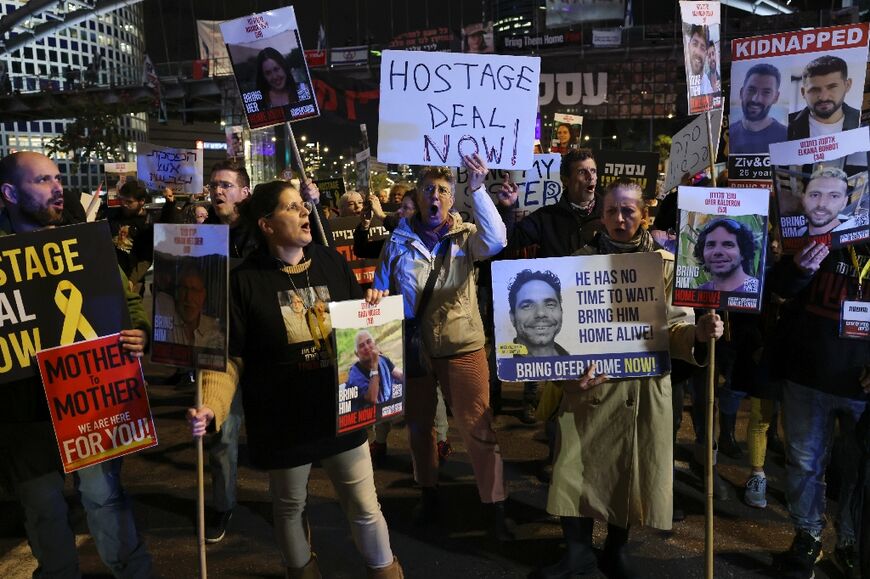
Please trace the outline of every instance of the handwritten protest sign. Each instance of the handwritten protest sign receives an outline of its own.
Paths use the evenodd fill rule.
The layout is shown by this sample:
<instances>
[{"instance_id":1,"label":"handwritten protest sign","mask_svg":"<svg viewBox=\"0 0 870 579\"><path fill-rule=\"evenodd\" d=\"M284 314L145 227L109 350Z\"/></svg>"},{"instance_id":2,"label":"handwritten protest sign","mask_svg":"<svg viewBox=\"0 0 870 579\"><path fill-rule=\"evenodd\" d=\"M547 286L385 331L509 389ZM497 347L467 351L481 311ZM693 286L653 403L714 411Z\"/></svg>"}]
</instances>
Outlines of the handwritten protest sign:
<instances>
[{"instance_id":1,"label":"handwritten protest sign","mask_svg":"<svg viewBox=\"0 0 870 579\"><path fill-rule=\"evenodd\" d=\"M667 192L678 185L683 175L687 173L693 175L700 171L707 169L710 165L710 157L711 153L709 149L707 121L704 115L699 115L683 129L673 136L670 152L668 170L662 191ZM713 142L714 150L711 154L715 157L721 132L722 120L722 110L712 110L710 122L714 136Z\"/></svg>"},{"instance_id":2,"label":"handwritten protest sign","mask_svg":"<svg viewBox=\"0 0 870 579\"><path fill-rule=\"evenodd\" d=\"M187 368L222 370L226 368L227 348L229 227L224 225L184 224L154 224L154 283L153 287L154 313L152 348L152 362Z\"/></svg>"},{"instance_id":3,"label":"handwritten protest sign","mask_svg":"<svg viewBox=\"0 0 870 579\"><path fill-rule=\"evenodd\" d=\"M119 270L107 221L97 222L49 229L0 237L0 287L0 308L3 312L3 322L0 328L0 384L32 377L38 372L32 364L33 356L40 350L113 333L131 327Z\"/></svg>"},{"instance_id":4,"label":"handwritten protest sign","mask_svg":"<svg viewBox=\"0 0 870 579\"><path fill-rule=\"evenodd\" d=\"M673 304L682 306L740 311L757 311L761 310L767 240L767 219L769 203L768 189L681 187L678 198L679 220L679 241L676 254L676 273Z\"/></svg>"},{"instance_id":5,"label":"handwritten protest sign","mask_svg":"<svg viewBox=\"0 0 870 579\"><path fill-rule=\"evenodd\" d=\"M122 348L118 333L100 338L44 350L37 353L37 360L49 407L63 467L66 473L155 446L157 442L156 430L151 415L140 358L135 357Z\"/></svg>"},{"instance_id":6,"label":"handwritten protest sign","mask_svg":"<svg viewBox=\"0 0 870 579\"><path fill-rule=\"evenodd\" d=\"M643 190L643 196L647 198L655 197L656 191L659 157L658 153L632 151L603 150L597 152L595 156L598 172L598 186L603 190L611 183L620 179L628 179L638 184Z\"/></svg>"},{"instance_id":7,"label":"handwritten protest sign","mask_svg":"<svg viewBox=\"0 0 870 579\"><path fill-rule=\"evenodd\" d=\"M511 381L565 380L578 378L591 362L596 362L599 371L615 378L658 375L669 371L670 365L665 296L663 286L662 257L655 252L647 253L586 256L493 262L492 267L497 368L499 379Z\"/></svg>"},{"instance_id":8,"label":"handwritten protest sign","mask_svg":"<svg viewBox=\"0 0 870 579\"><path fill-rule=\"evenodd\" d=\"M479 153L490 168L527 169L531 166L540 72L540 57L528 57L385 50L382 55L379 134L377 157L381 162L414 164L461 166L461 155Z\"/></svg>"},{"instance_id":9,"label":"handwritten protest sign","mask_svg":"<svg viewBox=\"0 0 870 579\"><path fill-rule=\"evenodd\" d=\"M401 296L391 296L381 300L376 306L362 301L333 302L328 305L336 340L338 413L336 419L336 432L340 434L353 431L402 414L404 409L404 373L403 330L402 321L404 317L403 300Z\"/></svg>"},{"instance_id":10,"label":"handwritten protest sign","mask_svg":"<svg viewBox=\"0 0 870 579\"><path fill-rule=\"evenodd\" d=\"M514 210L517 218L519 219L543 206L555 204L562 196L562 183L560 177L561 154L536 154L530 170L521 171L490 170L484 184L494 203L497 203L497 193L500 189L505 174L509 173L512 181L517 185L519 194ZM466 167L462 166L455 171L456 191L454 207L462 216L464 221L473 221L471 213L473 192L468 187L468 173Z\"/></svg>"},{"instance_id":11,"label":"handwritten protest sign","mask_svg":"<svg viewBox=\"0 0 870 579\"><path fill-rule=\"evenodd\" d=\"M159 190L169 187L176 193L200 194L202 190L203 182L203 158L201 150L193 149L180 149L159 146L147 143L137 143L137 170L139 180L143 181L148 189Z\"/></svg>"},{"instance_id":12,"label":"handwritten protest sign","mask_svg":"<svg viewBox=\"0 0 870 579\"><path fill-rule=\"evenodd\" d=\"M722 108L723 102L721 95L722 84L721 79L720 52L721 39L720 26L720 3L716 1L688 1L684 0L680 2L685 63L688 94L688 110L691 115Z\"/></svg>"},{"instance_id":13,"label":"handwritten protest sign","mask_svg":"<svg viewBox=\"0 0 870 579\"><path fill-rule=\"evenodd\" d=\"M809 29L731 40L731 81L729 127L729 187L768 187L772 191L772 173L768 149L771 144L815 136L816 126L820 129L829 123L840 124L843 131L859 127L866 71L870 25L865 22L839 26ZM834 73L841 76L837 90L841 90L840 103L825 110L825 100L820 98L822 118L811 112L814 96Z\"/></svg>"},{"instance_id":14,"label":"handwritten protest sign","mask_svg":"<svg viewBox=\"0 0 870 579\"><path fill-rule=\"evenodd\" d=\"M865 242L870 238L870 195L868 191L868 152L870 148L870 134L866 128L858 128L848 131L774 144L770 148L770 160L774 167L774 179L784 253L795 253L812 240L834 248Z\"/></svg>"},{"instance_id":15,"label":"handwritten protest sign","mask_svg":"<svg viewBox=\"0 0 870 579\"><path fill-rule=\"evenodd\" d=\"M254 14L221 23L220 27L233 68L234 75L245 110L249 126L254 129L294 121L319 115L318 105L303 50L293 7L289 6L270 11Z\"/></svg>"}]
</instances>

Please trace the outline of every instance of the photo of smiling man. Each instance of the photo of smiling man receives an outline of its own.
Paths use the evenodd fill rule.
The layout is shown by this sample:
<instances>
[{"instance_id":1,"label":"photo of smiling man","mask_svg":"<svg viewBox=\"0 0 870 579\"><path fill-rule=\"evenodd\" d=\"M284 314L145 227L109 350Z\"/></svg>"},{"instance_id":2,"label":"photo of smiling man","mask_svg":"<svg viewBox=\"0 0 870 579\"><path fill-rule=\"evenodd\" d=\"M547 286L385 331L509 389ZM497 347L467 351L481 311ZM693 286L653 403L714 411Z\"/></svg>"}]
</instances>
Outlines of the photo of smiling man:
<instances>
[{"instance_id":1,"label":"photo of smiling man","mask_svg":"<svg viewBox=\"0 0 870 579\"><path fill-rule=\"evenodd\" d=\"M757 251L757 244L752 231L748 226L733 219L716 219L708 223L701 232L694 248L694 257L712 278L698 287L699 290L712 290L742 293L755 293L759 291L759 280L752 275Z\"/></svg>"},{"instance_id":2,"label":"photo of smiling man","mask_svg":"<svg viewBox=\"0 0 870 579\"><path fill-rule=\"evenodd\" d=\"M548 356L568 356L567 350L554 341L561 330L563 311L560 279L551 271L534 271L526 269L518 273L508 286L509 314L516 333L515 343L520 346L514 355L539 357Z\"/></svg>"}]
</instances>

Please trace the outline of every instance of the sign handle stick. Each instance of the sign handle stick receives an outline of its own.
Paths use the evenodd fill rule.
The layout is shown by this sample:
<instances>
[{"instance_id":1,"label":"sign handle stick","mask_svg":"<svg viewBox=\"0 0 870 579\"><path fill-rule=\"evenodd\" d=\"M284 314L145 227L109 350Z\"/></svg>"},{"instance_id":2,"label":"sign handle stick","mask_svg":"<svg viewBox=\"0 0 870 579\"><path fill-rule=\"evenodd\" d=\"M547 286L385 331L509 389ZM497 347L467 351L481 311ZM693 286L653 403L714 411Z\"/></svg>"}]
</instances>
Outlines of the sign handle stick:
<instances>
[{"instance_id":1,"label":"sign handle stick","mask_svg":"<svg viewBox=\"0 0 870 579\"><path fill-rule=\"evenodd\" d=\"M705 421L706 460L705 465L705 489L706 493L705 508L705 579L713 579L714 573L714 525L713 492L713 469L714 403L716 377L715 360L715 340L711 340L708 344L709 358L707 372L707 399ZM716 181L715 162L716 153L711 124L711 114L708 110L705 114L707 127L709 167L712 181ZM715 309L709 309L708 313L715 315Z\"/></svg>"},{"instance_id":2,"label":"sign handle stick","mask_svg":"<svg viewBox=\"0 0 870 579\"><path fill-rule=\"evenodd\" d=\"M289 142L293 156L300 173L300 178L303 184L307 184L308 180L307 173L297 146L291 123L287 121L286 126L289 138ZM310 218L316 223L321 239L322 246L329 246L318 211L316 209L310 213Z\"/></svg>"},{"instance_id":3,"label":"sign handle stick","mask_svg":"<svg viewBox=\"0 0 870 579\"><path fill-rule=\"evenodd\" d=\"M205 539L205 510L204 487L204 467L203 436L196 438L197 468L197 535L200 573L199 575L200 579L207 579L207 569ZM196 378L195 383L195 408L200 409L202 405L202 378L200 369L196 369L195 374Z\"/></svg>"}]
</instances>

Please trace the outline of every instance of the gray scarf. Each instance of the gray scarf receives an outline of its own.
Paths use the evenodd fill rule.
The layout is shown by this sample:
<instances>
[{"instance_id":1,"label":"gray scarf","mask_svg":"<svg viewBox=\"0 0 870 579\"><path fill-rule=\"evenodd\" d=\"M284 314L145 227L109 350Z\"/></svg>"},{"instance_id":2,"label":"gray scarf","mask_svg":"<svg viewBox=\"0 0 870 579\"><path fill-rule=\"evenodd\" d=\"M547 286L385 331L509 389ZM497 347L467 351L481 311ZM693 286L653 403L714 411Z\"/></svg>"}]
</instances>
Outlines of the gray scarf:
<instances>
[{"instance_id":1,"label":"gray scarf","mask_svg":"<svg viewBox=\"0 0 870 579\"><path fill-rule=\"evenodd\" d=\"M654 251L655 246L654 241L650 233L645 229L641 227L632 239L627 242L622 242L614 240L605 232L600 233L598 239L598 246L599 254L614 254L644 252L649 252Z\"/></svg>"}]
</instances>

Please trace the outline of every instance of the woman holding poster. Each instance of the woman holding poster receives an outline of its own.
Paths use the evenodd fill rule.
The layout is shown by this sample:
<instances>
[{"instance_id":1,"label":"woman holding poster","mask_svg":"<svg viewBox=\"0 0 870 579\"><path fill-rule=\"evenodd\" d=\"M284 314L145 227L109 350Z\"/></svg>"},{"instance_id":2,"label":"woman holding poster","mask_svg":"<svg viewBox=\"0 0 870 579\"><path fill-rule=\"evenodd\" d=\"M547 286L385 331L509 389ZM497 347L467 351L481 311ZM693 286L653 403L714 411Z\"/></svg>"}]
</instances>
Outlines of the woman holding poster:
<instances>
[{"instance_id":1,"label":"woman holding poster","mask_svg":"<svg viewBox=\"0 0 870 579\"><path fill-rule=\"evenodd\" d=\"M230 338L227 372L203 372L203 405L187 412L195 436L202 436L212 420L218 429L227 414L237 386L241 387L251 464L268 472L273 503L275 536L289 577L320 577L317 560L309 543L303 517L312 462L320 461L331 481L350 522L354 541L367 564L369 577L401 579L403 571L392 553L387 526L378 503L365 430L335 437L337 409L335 363L327 340L301 339L288 335L280 306L292 303L295 296L304 312L317 315L320 301L359 300L364 295L345 259L331 248L313 243L309 219L311 205L303 201L299 192L284 180L257 185L252 196L238 207L243 218L260 239L260 248L232 271L230 283ZM385 293L369 289L365 298L375 305Z\"/></svg>"},{"instance_id":2,"label":"woman holding poster","mask_svg":"<svg viewBox=\"0 0 870 579\"><path fill-rule=\"evenodd\" d=\"M564 394L557 418L561 443L555 460L547 511L560 517L568 552L556 564L537 570L534 576L540 578L563 578L593 572L598 564L591 545L594 518L605 521L608 529L601 566L607 577L636 577L622 548L627 544L630 526L641 524L661 529L670 529L672 524L673 479L672 410L670 375L609 381L607 376L597 375L595 366L591 365L579 380L562 382ZM647 213L640 186L622 179L610 185L603 198L603 231L580 253L601 254L659 252L662 256L671 357L701 366L707 356L705 343L722 336L723 324L715 314L704 315L695 325L692 310L670 306L674 272L674 255L658 248L646 228Z\"/></svg>"}]
</instances>

